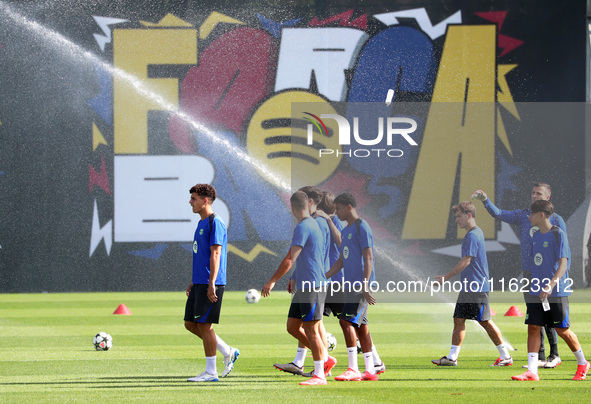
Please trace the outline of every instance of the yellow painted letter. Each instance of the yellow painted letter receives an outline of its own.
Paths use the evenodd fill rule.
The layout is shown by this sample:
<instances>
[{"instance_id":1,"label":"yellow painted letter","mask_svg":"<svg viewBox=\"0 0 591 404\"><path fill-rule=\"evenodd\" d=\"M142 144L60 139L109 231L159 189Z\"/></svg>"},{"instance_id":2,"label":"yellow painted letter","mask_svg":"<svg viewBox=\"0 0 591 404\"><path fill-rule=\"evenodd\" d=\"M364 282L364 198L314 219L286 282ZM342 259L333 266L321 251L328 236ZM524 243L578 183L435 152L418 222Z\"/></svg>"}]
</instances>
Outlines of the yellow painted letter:
<instances>
[{"instance_id":1,"label":"yellow painted letter","mask_svg":"<svg viewBox=\"0 0 591 404\"><path fill-rule=\"evenodd\" d=\"M115 29L113 35L113 63L116 70L113 74L114 150L115 154L146 154L148 150L148 110L176 110L178 106L178 78L148 78L148 65L184 64L197 64L197 29L166 29L156 28L154 29Z\"/></svg>"},{"instance_id":2,"label":"yellow painted letter","mask_svg":"<svg viewBox=\"0 0 591 404\"><path fill-rule=\"evenodd\" d=\"M450 26L447 35L420 152L402 234L403 239L445 239L451 205L468 199L476 189L485 189L490 198L494 201L495 179L495 139L496 29L494 25L479 26ZM477 222L487 237L494 236L494 223L492 217L486 212L481 203L477 203ZM452 200L459 165L459 201Z\"/></svg>"}]
</instances>

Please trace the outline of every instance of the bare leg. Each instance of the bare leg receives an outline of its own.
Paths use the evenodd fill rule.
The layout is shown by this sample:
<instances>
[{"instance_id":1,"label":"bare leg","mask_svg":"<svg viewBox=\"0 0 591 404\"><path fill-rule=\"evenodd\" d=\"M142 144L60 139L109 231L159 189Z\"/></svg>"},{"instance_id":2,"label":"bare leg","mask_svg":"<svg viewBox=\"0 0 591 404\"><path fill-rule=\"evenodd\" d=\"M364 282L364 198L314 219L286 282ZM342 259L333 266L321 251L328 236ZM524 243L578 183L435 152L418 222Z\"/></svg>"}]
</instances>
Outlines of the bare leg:
<instances>
[{"instance_id":1,"label":"bare leg","mask_svg":"<svg viewBox=\"0 0 591 404\"><path fill-rule=\"evenodd\" d=\"M311 349L314 361L319 361L323 360L323 352L324 346L319 334L319 320L303 322L303 328Z\"/></svg>"},{"instance_id":2,"label":"bare leg","mask_svg":"<svg viewBox=\"0 0 591 404\"><path fill-rule=\"evenodd\" d=\"M465 337L465 321L467 320L460 318L454 318L454 327L452 335L452 345L458 346L462 346L461 345Z\"/></svg>"},{"instance_id":3,"label":"bare leg","mask_svg":"<svg viewBox=\"0 0 591 404\"><path fill-rule=\"evenodd\" d=\"M201 335L199 329L198 324L193 322L187 321L185 321L185 328L192 333L200 338L201 338Z\"/></svg>"},{"instance_id":4,"label":"bare leg","mask_svg":"<svg viewBox=\"0 0 591 404\"><path fill-rule=\"evenodd\" d=\"M216 355L217 343L216 335L211 323L197 323L203 342L204 349L206 357L211 357Z\"/></svg>"},{"instance_id":5,"label":"bare leg","mask_svg":"<svg viewBox=\"0 0 591 404\"><path fill-rule=\"evenodd\" d=\"M343 331L344 336L347 348L348 347L356 347L356 333L355 328L352 323L346 320L339 319L339 323Z\"/></svg>"},{"instance_id":6,"label":"bare leg","mask_svg":"<svg viewBox=\"0 0 591 404\"><path fill-rule=\"evenodd\" d=\"M573 352L578 351L581 347L581 346L575 333L573 332L568 328L557 328L555 329L559 336L566 342L569 347Z\"/></svg>"},{"instance_id":7,"label":"bare leg","mask_svg":"<svg viewBox=\"0 0 591 404\"><path fill-rule=\"evenodd\" d=\"M303 322L299 319L288 317L287 324L287 329L288 333L298 340L299 344L297 345L302 348L305 348L310 346L305 332L302 327Z\"/></svg>"},{"instance_id":8,"label":"bare leg","mask_svg":"<svg viewBox=\"0 0 591 404\"><path fill-rule=\"evenodd\" d=\"M528 340L527 344L528 348L528 353L539 352L540 346L540 336L541 326L531 325L531 323L528 327Z\"/></svg>"},{"instance_id":9,"label":"bare leg","mask_svg":"<svg viewBox=\"0 0 591 404\"><path fill-rule=\"evenodd\" d=\"M502 339L502 335L500 331L493 321L491 320L487 320L489 321L482 321L478 323L486 330L486 331L488 335L491 340L495 345L495 346L499 345L503 343Z\"/></svg>"},{"instance_id":10,"label":"bare leg","mask_svg":"<svg viewBox=\"0 0 591 404\"><path fill-rule=\"evenodd\" d=\"M325 348L326 352L328 351L328 347L327 336L326 330L324 324L322 320L320 320L319 323L319 334Z\"/></svg>"},{"instance_id":11,"label":"bare leg","mask_svg":"<svg viewBox=\"0 0 591 404\"><path fill-rule=\"evenodd\" d=\"M367 324L364 324L357 328L355 328L356 333L360 343L362 349L362 353L371 352L372 348L372 344L371 337L369 333L369 329Z\"/></svg>"}]
</instances>

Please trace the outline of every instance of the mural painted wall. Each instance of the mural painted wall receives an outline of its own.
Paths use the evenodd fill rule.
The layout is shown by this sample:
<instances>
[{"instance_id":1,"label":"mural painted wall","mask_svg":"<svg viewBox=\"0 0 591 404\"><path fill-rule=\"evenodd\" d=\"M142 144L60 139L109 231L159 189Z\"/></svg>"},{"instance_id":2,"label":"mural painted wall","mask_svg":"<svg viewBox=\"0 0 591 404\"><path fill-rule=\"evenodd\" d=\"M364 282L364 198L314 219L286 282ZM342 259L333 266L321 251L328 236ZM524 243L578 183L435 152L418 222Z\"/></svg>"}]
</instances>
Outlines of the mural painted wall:
<instances>
[{"instance_id":1,"label":"mural painted wall","mask_svg":"<svg viewBox=\"0 0 591 404\"><path fill-rule=\"evenodd\" d=\"M198 217L190 212L188 189L197 182L212 183L220 194L213 207L229 227L229 290L259 288L276 268L288 248L292 225L288 197L298 185L315 185L332 193L351 192L357 197L360 215L370 223L376 236L378 277L384 280L421 279L437 274L457 261L461 236L450 214L450 207L482 188L501 209L527 208L533 181L551 182L557 211L568 219L585 197L585 124L586 30L585 1L572 1L567 7L550 2L493 1L481 6L457 1L428 2L417 0L403 7L390 2L351 8L320 1L313 7L298 2L243 4L216 7L215 2L152 2L146 9L130 3L95 2L4 3L0 33L0 218L0 291L183 290L190 278L192 240ZM478 204L477 222L485 232L492 276L498 277L519 275L519 241L512 227L495 222ZM346 126L352 140L348 145L342 141ZM405 123L387 117L406 117Z\"/></svg>"}]
</instances>

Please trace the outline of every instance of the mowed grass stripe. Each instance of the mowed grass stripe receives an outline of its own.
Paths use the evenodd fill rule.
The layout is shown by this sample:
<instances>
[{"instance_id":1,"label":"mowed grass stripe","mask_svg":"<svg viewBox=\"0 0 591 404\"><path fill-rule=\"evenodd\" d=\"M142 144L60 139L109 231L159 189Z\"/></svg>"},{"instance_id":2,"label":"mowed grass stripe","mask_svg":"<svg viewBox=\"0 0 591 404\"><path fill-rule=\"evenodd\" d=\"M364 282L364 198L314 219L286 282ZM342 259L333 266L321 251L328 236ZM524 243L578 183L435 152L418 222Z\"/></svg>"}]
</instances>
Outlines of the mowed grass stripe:
<instances>
[{"instance_id":1,"label":"mowed grass stripe","mask_svg":"<svg viewBox=\"0 0 591 404\"><path fill-rule=\"evenodd\" d=\"M272 367L272 363L293 361L297 342L284 330L290 295L284 292L273 292L272 296L254 305L245 304L243 292L225 292L221 323L214 328L231 345L240 348L241 355L232 374L218 383L195 385L185 379L203 371L205 362L201 342L183 328L185 296L182 291L146 293L100 293L0 295L0 393L4 402L191 402L202 399L220 402L253 401L263 402L298 401L333 402L340 399L358 402L439 401L465 400L485 402L503 401L522 402L565 398L577 402L587 400L590 381L572 382L576 361L562 340L558 345L564 362L558 369L540 369L541 380L538 384L512 382L509 376L523 372L520 366L526 362L526 328L523 318L502 316L510 305L491 296L492 306L498 315L493 319L514 348L515 366L504 368L488 367L499 354L477 324L469 323L457 368L437 368L429 360L448 354L451 337L453 304L379 304L370 308L370 325L373 337L382 358L388 367L379 382L341 383L330 380L328 385L312 391L297 384L303 378L282 373ZM591 356L591 303L574 303L571 307L572 325L585 349ZM338 344L333 354L340 361L332 375L346 370L347 356L337 319L327 318L326 328L337 336ZM92 338L99 330L108 332L114 337L114 348L106 352L93 351ZM122 303L126 304L134 314L130 316L118 316L111 313ZM309 356L306 369L311 370L312 360ZM218 354L218 368L221 372L222 360ZM359 356L360 368L364 360Z\"/></svg>"}]
</instances>

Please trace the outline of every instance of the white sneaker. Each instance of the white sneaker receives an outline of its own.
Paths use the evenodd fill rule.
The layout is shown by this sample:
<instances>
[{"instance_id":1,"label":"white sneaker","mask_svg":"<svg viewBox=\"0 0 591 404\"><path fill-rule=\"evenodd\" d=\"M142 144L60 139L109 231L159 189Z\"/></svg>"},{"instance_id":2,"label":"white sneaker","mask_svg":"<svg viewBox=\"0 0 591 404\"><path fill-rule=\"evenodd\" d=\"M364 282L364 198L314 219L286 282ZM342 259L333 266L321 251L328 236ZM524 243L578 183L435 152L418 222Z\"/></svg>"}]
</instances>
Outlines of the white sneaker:
<instances>
[{"instance_id":1,"label":"white sneaker","mask_svg":"<svg viewBox=\"0 0 591 404\"><path fill-rule=\"evenodd\" d=\"M274 364L273 366L278 369L282 371L296 375L301 375L305 377L312 377L314 372L314 371L308 373L304 373L303 371L303 367L299 367L292 362L291 363L283 364Z\"/></svg>"},{"instance_id":2,"label":"white sneaker","mask_svg":"<svg viewBox=\"0 0 591 404\"><path fill-rule=\"evenodd\" d=\"M513 361L512 357L505 359L500 358L495 359L497 360L491 365L488 366L492 366L497 367L511 366L513 365Z\"/></svg>"},{"instance_id":3,"label":"white sneaker","mask_svg":"<svg viewBox=\"0 0 591 404\"><path fill-rule=\"evenodd\" d=\"M373 367L375 367L375 373L379 375L380 374L385 372L386 368L385 364L382 362L381 364L377 364Z\"/></svg>"},{"instance_id":4,"label":"white sneaker","mask_svg":"<svg viewBox=\"0 0 591 404\"><path fill-rule=\"evenodd\" d=\"M445 356L444 356L439 359L430 361L434 364L438 366L457 366L457 359L455 360L451 360Z\"/></svg>"},{"instance_id":5,"label":"white sneaker","mask_svg":"<svg viewBox=\"0 0 591 404\"><path fill-rule=\"evenodd\" d=\"M561 359L559 356L555 356L552 355L548 356L547 360L544 366L544 368L555 368L561 364Z\"/></svg>"},{"instance_id":6,"label":"white sneaker","mask_svg":"<svg viewBox=\"0 0 591 404\"><path fill-rule=\"evenodd\" d=\"M546 362L547 364L546 360L538 360L538 369L543 368L545 368ZM523 365L522 368L527 369L528 367L527 363L526 365Z\"/></svg>"},{"instance_id":7,"label":"white sneaker","mask_svg":"<svg viewBox=\"0 0 591 404\"><path fill-rule=\"evenodd\" d=\"M219 381L217 372L216 374L210 374L206 372L204 372L199 375L192 378L188 378L187 381L190 382L215 382Z\"/></svg>"},{"instance_id":8,"label":"white sneaker","mask_svg":"<svg viewBox=\"0 0 591 404\"><path fill-rule=\"evenodd\" d=\"M229 373L233 370L234 364L234 363L237 359L240 353L239 349L234 348L230 348L230 353L228 356L224 357L224 369L221 376L223 378L229 375Z\"/></svg>"}]
</instances>

